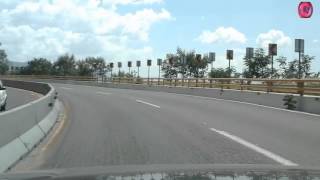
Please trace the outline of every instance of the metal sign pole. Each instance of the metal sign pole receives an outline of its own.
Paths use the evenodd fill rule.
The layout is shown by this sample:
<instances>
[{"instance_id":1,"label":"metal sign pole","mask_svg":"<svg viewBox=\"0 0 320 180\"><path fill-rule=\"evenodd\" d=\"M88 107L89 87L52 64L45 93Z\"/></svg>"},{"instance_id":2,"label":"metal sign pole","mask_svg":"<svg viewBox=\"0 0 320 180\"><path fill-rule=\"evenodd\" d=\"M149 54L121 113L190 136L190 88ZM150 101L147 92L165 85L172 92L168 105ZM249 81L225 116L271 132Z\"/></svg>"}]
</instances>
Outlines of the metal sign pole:
<instances>
[{"instance_id":1,"label":"metal sign pole","mask_svg":"<svg viewBox=\"0 0 320 180\"><path fill-rule=\"evenodd\" d=\"M231 59L229 59L229 79L231 76L231 64L230 66Z\"/></svg>"},{"instance_id":2,"label":"metal sign pole","mask_svg":"<svg viewBox=\"0 0 320 180\"><path fill-rule=\"evenodd\" d=\"M160 80L161 72L161 65L159 65L159 69L158 80L158 86L160 84Z\"/></svg>"},{"instance_id":3,"label":"metal sign pole","mask_svg":"<svg viewBox=\"0 0 320 180\"><path fill-rule=\"evenodd\" d=\"M150 66L148 66L148 84L149 86L150 74Z\"/></svg>"},{"instance_id":4,"label":"metal sign pole","mask_svg":"<svg viewBox=\"0 0 320 180\"><path fill-rule=\"evenodd\" d=\"M138 79L139 77L139 66L137 71Z\"/></svg>"},{"instance_id":5,"label":"metal sign pole","mask_svg":"<svg viewBox=\"0 0 320 180\"><path fill-rule=\"evenodd\" d=\"M301 79L302 78L301 69L301 53L299 50L299 57L298 70L298 78Z\"/></svg>"},{"instance_id":6,"label":"metal sign pole","mask_svg":"<svg viewBox=\"0 0 320 180\"><path fill-rule=\"evenodd\" d=\"M303 52L304 54L304 39L295 39L295 52L298 52L299 54L298 70L298 78L300 79L302 78L301 65L301 57Z\"/></svg>"},{"instance_id":7,"label":"metal sign pole","mask_svg":"<svg viewBox=\"0 0 320 180\"><path fill-rule=\"evenodd\" d=\"M112 72L112 67L111 70L111 83L113 81Z\"/></svg>"},{"instance_id":8,"label":"metal sign pole","mask_svg":"<svg viewBox=\"0 0 320 180\"><path fill-rule=\"evenodd\" d=\"M271 78L273 78L274 74L273 60L273 55L271 55Z\"/></svg>"}]
</instances>

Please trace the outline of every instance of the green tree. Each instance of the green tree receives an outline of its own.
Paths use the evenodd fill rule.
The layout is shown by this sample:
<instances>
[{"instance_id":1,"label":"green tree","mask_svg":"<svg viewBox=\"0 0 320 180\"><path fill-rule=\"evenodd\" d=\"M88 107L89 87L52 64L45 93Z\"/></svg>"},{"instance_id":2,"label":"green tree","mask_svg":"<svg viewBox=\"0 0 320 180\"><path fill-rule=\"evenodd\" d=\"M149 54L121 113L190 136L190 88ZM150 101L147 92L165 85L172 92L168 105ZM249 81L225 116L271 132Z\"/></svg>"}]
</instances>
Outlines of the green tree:
<instances>
[{"instance_id":1,"label":"green tree","mask_svg":"<svg viewBox=\"0 0 320 180\"><path fill-rule=\"evenodd\" d=\"M75 75L75 59L74 55L64 54L66 55L59 56L56 62L55 62L53 66L53 70L54 74L58 75L62 75L66 76L67 75Z\"/></svg>"},{"instance_id":2,"label":"green tree","mask_svg":"<svg viewBox=\"0 0 320 180\"><path fill-rule=\"evenodd\" d=\"M249 78L254 78L252 77L261 78L266 78L270 76L271 70L269 67L270 63L270 59L269 57L262 48L259 48L255 50L253 58L249 58L245 57L244 58L245 65L246 67L243 73L244 77Z\"/></svg>"},{"instance_id":3,"label":"green tree","mask_svg":"<svg viewBox=\"0 0 320 180\"><path fill-rule=\"evenodd\" d=\"M207 70L208 62L208 57L207 55L200 57L200 58L196 56L195 51L187 51L182 49L178 47L177 50L176 54L168 54L166 58L167 59L163 64L162 68L163 74L164 77L169 78L178 77L178 74L181 74L181 76L186 77L191 77L200 78L204 77L205 74Z\"/></svg>"},{"instance_id":4,"label":"green tree","mask_svg":"<svg viewBox=\"0 0 320 180\"><path fill-rule=\"evenodd\" d=\"M0 74L5 74L8 70L9 69L8 64L8 60L7 55L5 51L6 50L0 49ZM1 42L0 44L1 46Z\"/></svg>"},{"instance_id":5,"label":"green tree","mask_svg":"<svg viewBox=\"0 0 320 180\"><path fill-rule=\"evenodd\" d=\"M209 77L212 78L228 78L230 74L229 69L229 68L224 69L222 68L213 68L209 73ZM231 67L231 73L236 73L236 71L234 67Z\"/></svg>"},{"instance_id":6,"label":"green tree","mask_svg":"<svg viewBox=\"0 0 320 180\"><path fill-rule=\"evenodd\" d=\"M296 59L290 62L288 62L286 57L282 57L282 56L276 59L276 60L279 64L278 77L285 78L298 78L299 70L299 61ZM314 56L304 55L301 60L301 73L302 77L308 78L312 77L317 74L311 72L311 65L312 61L316 58Z\"/></svg>"},{"instance_id":7,"label":"green tree","mask_svg":"<svg viewBox=\"0 0 320 180\"><path fill-rule=\"evenodd\" d=\"M168 78L176 78L178 75L179 70L178 57L176 54L167 54L167 60L164 61L162 65L163 77Z\"/></svg>"},{"instance_id":8,"label":"green tree","mask_svg":"<svg viewBox=\"0 0 320 180\"><path fill-rule=\"evenodd\" d=\"M106 69L106 66L104 58L100 57L87 57L85 60L89 66L92 72L95 72L100 75L104 74L104 70Z\"/></svg>"},{"instance_id":9,"label":"green tree","mask_svg":"<svg viewBox=\"0 0 320 180\"><path fill-rule=\"evenodd\" d=\"M90 65L88 64L86 60L79 60L78 62L77 60L76 66L77 72L78 70L78 75L83 76L90 76L92 74L92 70L90 69Z\"/></svg>"},{"instance_id":10,"label":"green tree","mask_svg":"<svg viewBox=\"0 0 320 180\"><path fill-rule=\"evenodd\" d=\"M24 74L41 75L48 75L50 74L52 69L52 65L50 61L44 58L34 58L33 60L29 61L27 67L21 72Z\"/></svg>"}]
</instances>

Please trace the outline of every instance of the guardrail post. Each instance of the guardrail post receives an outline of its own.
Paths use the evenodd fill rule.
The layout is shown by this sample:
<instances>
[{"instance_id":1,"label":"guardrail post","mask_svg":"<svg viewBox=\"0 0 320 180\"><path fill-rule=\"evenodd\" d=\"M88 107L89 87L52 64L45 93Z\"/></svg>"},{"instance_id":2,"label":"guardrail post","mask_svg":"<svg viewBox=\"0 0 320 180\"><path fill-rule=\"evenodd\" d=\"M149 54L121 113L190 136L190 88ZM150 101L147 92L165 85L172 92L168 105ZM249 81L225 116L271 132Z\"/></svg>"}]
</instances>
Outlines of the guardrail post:
<instances>
[{"instance_id":1,"label":"guardrail post","mask_svg":"<svg viewBox=\"0 0 320 180\"><path fill-rule=\"evenodd\" d=\"M243 80L240 80L240 90L243 91Z\"/></svg>"},{"instance_id":2,"label":"guardrail post","mask_svg":"<svg viewBox=\"0 0 320 180\"><path fill-rule=\"evenodd\" d=\"M190 86L190 79L188 77L187 84L188 89Z\"/></svg>"},{"instance_id":3,"label":"guardrail post","mask_svg":"<svg viewBox=\"0 0 320 180\"><path fill-rule=\"evenodd\" d=\"M170 77L170 86L172 86L172 79Z\"/></svg>"},{"instance_id":4,"label":"guardrail post","mask_svg":"<svg viewBox=\"0 0 320 180\"><path fill-rule=\"evenodd\" d=\"M162 83L164 87L165 84L165 79L162 79Z\"/></svg>"},{"instance_id":5,"label":"guardrail post","mask_svg":"<svg viewBox=\"0 0 320 180\"><path fill-rule=\"evenodd\" d=\"M177 86L177 79L174 79L174 86Z\"/></svg>"},{"instance_id":6,"label":"guardrail post","mask_svg":"<svg viewBox=\"0 0 320 180\"><path fill-rule=\"evenodd\" d=\"M203 79L203 83L202 86L204 89L205 85L205 81L207 80Z\"/></svg>"},{"instance_id":7,"label":"guardrail post","mask_svg":"<svg viewBox=\"0 0 320 180\"><path fill-rule=\"evenodd\" d=\"M196 87L198 87L198 78L196 78Z\"/></svg>"},{"instance_id":8,"label":"guardrail post","mask_svg":"<svg viewBox=\"0 0 320 180\"><path fill-rule=\"evenodd\" d=\"M214 87L212 85L212 79L210 79L210 88Z\"/></svg>"},{"instance_id":9,"label":"guardrail post","mask_svg":"<svg viewBox=\"0 0 320 180\"><path fill-rule=\"evenodd\" d=\"M273 82L271 81L267 81L267 92L272 92L272 90Z\"/></svg>"},{"instance_id":10,"label":"guardrail post","mask_svg":"<svg viewBox=\"0 0 320 180\"><path fill-rule=\"evenodd\" d=\"M297 85L298 89L297 93L301 95L299 96L303 96L304 94L304 82L297 82Z\"/></svg>"},{"instance_id":11,"label":"guardrail post","mask_svg":"<svg viewBox=\"0 0 320 180\"><path fill-rule=\"evenodd\" d=\"M120 75L119 78L118 84L120 84L121 80Z\"/></svg>"}]
</instances>

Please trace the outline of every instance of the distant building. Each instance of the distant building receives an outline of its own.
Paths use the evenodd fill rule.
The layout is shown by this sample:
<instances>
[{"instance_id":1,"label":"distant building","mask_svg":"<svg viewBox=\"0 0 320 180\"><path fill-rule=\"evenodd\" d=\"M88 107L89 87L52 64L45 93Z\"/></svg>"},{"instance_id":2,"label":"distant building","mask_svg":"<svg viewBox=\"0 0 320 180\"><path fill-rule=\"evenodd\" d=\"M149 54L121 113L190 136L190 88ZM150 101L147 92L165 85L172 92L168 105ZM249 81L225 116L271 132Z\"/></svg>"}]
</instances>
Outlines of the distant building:
<instances>
[{"instance_id":1,"label":"distant building","mask_svg":"<svg viewBox=\"0 0 320 180\"><path fill-rule=\"evenodd\" d=\"M9 61L8 64L9 67L8 72L11 73L15 73L20 71L28 65L28 64L27 62L23 62Z\"/></svg>"}]
</instances>

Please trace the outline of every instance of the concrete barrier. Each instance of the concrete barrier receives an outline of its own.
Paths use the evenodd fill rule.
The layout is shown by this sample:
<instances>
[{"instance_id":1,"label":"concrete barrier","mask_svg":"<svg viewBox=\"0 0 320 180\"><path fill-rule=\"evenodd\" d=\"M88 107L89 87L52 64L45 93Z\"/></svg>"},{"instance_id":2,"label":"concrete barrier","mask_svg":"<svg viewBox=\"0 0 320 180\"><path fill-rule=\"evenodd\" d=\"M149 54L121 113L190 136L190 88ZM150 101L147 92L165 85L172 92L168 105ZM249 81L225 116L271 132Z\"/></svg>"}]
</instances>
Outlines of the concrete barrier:
<instances>
[{"instance_id":1,"label":"concrete barrier","mask_svg":"<svg viewBox=\"0 0 320 180\"><path fill-rule=\"evenodd\" d=\"M34 101L16 108L0 113L0 172L4 172L22 158L36 146L47 134L57 119L59 112L59 108L58 104L55 100L55 90L51 85L42 83L7 80L3 80L5 86L13 87L32 91L43 94L44 96Z\"/></svg>"}]
</instances>

